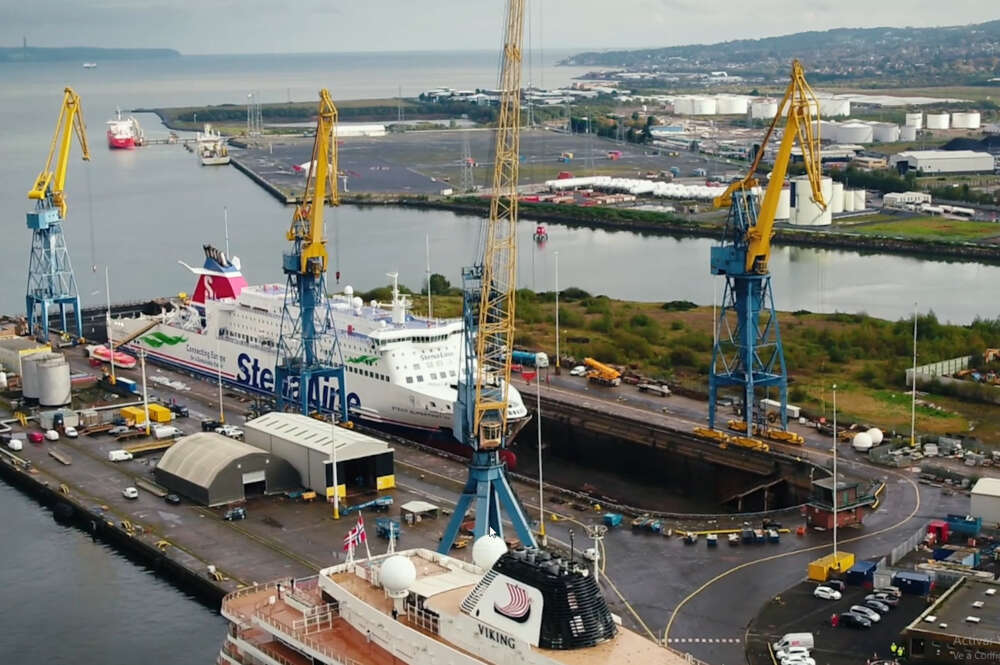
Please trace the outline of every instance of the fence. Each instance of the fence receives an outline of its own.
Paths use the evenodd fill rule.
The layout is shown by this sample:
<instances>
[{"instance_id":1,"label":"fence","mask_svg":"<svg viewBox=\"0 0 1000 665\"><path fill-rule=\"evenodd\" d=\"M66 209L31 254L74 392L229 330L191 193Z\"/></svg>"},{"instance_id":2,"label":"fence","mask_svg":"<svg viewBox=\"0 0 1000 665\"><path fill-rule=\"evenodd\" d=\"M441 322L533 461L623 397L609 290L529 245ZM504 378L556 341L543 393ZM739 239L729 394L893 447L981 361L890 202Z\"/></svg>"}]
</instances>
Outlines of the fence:
<instances>
[{"instance_id":1,"label":"fence","mask_svg":"<svg viewBox=\"0 0 1000 665\"><path fill-rule=\"evenodd\" d=\"M890 566L894 565L909 553L915 550L919 544L923 541L927 531L927 523L925 523L917 530L905 541L892 549L888 557Z\"/></svg>"}]
</instances>

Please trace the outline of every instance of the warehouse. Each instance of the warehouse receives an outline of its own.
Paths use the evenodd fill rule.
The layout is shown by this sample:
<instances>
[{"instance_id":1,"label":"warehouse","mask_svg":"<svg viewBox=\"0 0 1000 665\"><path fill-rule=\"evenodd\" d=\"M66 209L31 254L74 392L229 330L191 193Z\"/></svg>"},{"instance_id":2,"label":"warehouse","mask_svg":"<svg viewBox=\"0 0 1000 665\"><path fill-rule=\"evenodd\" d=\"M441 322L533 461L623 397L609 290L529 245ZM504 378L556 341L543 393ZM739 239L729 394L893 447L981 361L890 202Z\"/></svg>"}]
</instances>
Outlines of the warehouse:
<instances>
[{"instance_id":1,"label":"warehouse","mask_svg":"<svg viewBox=\"0 0 1000 665\"><path fill-rule=\"evenodd\" d=\"M994 158L990 153L965 150L946 151L942 150L923 150L921 151L904 151L892 156L890 160L890 165L902 174L911 171L919 171L926 174L945 173L981 173L994 171Z\"/></svg>"},{"instance_id":2,"label":"warehouse","mask_svg":"<svg viewBox=\"0 0 1000 665\"><path fill-rule=\"evenodd\" d=\"M274 454L288 461L300 473L301 485L327 497L332 497L333 477L331 462L331 436L336 443L337 481L339 496L346 497L348 492L367 492L394 488L394 470L393 451L385 442L347 428L333 427L328 423L298 414L273 412L247 422L244 431L247 444Z\"/></svg>"},{"instance_id":3,"label":"warehouse","mask_svg":"<svg viewBox=\"0 0 1000 665\"><path fill-rule=\"evenodd\" d=\"M298 473L287 461L249 445L218 434L201 432L181 438L166 451L154 470L156 480L170 490L207 506L217 506L242 500L251 495L274 494L300 488Z\"/></svg>"},{"instance_id":4,"label":"warehouse","mask_svg":"<svg viewBox=\"0 0 1000 665\"><path fill-rule=\"evenodd\" d=\"M1000 653L1000 585L996 581L963 577L901 632L910 662L945 663L968 663L990 659Z\"/></svg>"},{"instance_id":5,"label":"warehouse","mask_svg":"<svg viewBox=\"0 0 1000 665\"><path fill-rule=\"evenodd\" d=\"M978 479L971 492L971 514L982 519L984 524L1000 524L1000 478L984 478Z\"/></svg>"}]
</instances>

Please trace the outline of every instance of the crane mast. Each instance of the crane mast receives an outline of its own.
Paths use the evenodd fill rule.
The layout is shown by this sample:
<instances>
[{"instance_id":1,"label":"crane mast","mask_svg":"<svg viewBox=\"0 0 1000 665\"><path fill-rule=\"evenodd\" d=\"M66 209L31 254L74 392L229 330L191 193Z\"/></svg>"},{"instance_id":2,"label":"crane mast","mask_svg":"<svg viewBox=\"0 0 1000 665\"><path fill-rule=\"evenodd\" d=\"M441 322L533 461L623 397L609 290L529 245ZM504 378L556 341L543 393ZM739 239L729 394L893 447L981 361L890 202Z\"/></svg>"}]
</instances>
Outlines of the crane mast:
<instances>
[{"instance_id":1,"label":"crane mast","mask_svg":"<svg viewBox=\"0 0 1000 665\"><path fill-rule=\"evenodd\" d=\"M79 94L67 86L64 90L62 106L45 164L28 193L28 199L36 201L35 209L27 213L26 223L32 234L26 295L26 309L28 328L33 335L36 325L41 327L43 341L48 341L49 333L48 307L53 304L59 304L63 332L67 330L67 305L73 305L76 339L82 338L82 325L79 295L62 227L68 208L65 196L65 182L73 134L77 135L83 160L89 161L90 157Z\"/></svg>"},{"instance_id":2,"label":"crane mast","mask_svg":"<svg viewBox=\"0 0 1000 665\"><path fill-rule=\"evenodd\" d=\"M743 389L743 416L747 434L753 436L755 420L764 421L756 403L756 389L777 387L780 399L780 418L782 430L787 428L787 373L768 267L775 214L794 144L800 145L813 199L823 210L827 206L821 188L820 144L817 100L806 80L801 64L796 59L792 64L791 81L747 174L733 183L714 201L715 207L729 207L723 244L711 248L711 274L724 276L726 281L719 318L715 323L717 332L709 381L709 428L715 428L716 404L719 388L739 386ZM786 123L770 178L762 200L758 203L756 172L768 143L782 118Z\"/></svg>"},{"instance_id":3,"label":"crane mast","mask_svg":"<svg viewBox=\"0 0 1000 665\"><path fill-rule=\"evenodd\" d=\"M508 482L500 451L507 446L507 415L515 316L517 193L519 157L520 95L524 0L508 0L505 18L502 64L499 86L501 92L496 141L490 214L485 226L483 255L477 264L463 270L464 364L458 391L454 431L456 438L473 450L468 480L440 544L439 551L443 553L450 551L469 507L475 502L475 538L492 532L502 537L501 509L508 515L521 542L527 546L535 546L535 541L521 506Z\"/></svg>"},{"instance_id":4,"label":"crane mast","mask_svg":"<svg viewBox=\"0 0 1000 665\"><path fill-rule=\"evenodd\" d=\"M315 140L301 203L296 208L286 239L292 243L291 250L283 254L283 270L287 277L275 377L275 389L279 410L293 403L305 415L318 410L335 410L339 402L340 420L347 420L347 407L345 398L343 360L329 303L325 295L325 277L328 265L328 256L324 231L324 207L328 201L333 206L340 205L336 177L338 165L336 137L337 110L327 89L322 89L320 95ZM338 391L331 390L329 379L337 379Z\"/></svg>"}]
</instances>

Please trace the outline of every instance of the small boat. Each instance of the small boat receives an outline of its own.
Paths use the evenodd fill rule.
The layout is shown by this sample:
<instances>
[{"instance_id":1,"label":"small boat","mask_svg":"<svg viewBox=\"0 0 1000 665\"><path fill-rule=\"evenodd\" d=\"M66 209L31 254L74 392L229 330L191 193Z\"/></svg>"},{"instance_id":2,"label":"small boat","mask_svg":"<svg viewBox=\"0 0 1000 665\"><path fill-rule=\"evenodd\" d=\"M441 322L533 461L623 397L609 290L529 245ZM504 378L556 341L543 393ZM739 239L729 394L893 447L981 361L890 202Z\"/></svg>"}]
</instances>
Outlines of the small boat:
<instances>
[{"instance_id":1,"label":"small boat","mask_svg":"<svg viewBox=\"0 0 1000 665\"><path fill-rule=\"evenodd\" d=\"M103 362L111 363L111 354L106 344L86 347L91 358L95 358ZM135 357L119 350L115 350L114 355L114 364L119 367L127 369L134 368L137 362Z\"/></svg>"},{"instance_id":2,"label":"small boat","mask_svg":"<svg viewBox=\"0 0 1000 665\"><path fill-rule=\"evenodd\" d=\"M536 242L544 241L548 239L548 235L546 227L542 224L537 224L535 232L533 237Z\"/></svg>"},{"instance_id":3,"label":"small boat","mask_svg":"<svg viewBox=\"0 0 1000 665\"><path fill-rule=\"evenodd\" d=\"M718 543L718 538L717 534L708 534L706 538L706 542L708 547L717 547Z\"/></svg>"},{"instance_id":4,"label":"small boat","mask_svg":"<svg viewBox=\"0 0 1000 665\"><path fill-rule=\"evenodd\" d=\"M93 69L98 67L97 63L93 62L84 62L82 65L84 69Z\"/></svg>"},{"instance_id":5,"label":"small boat","mask_svg":"<svg viewBox=\"0 0 1000 665\"><path fill-rule=\"evenodd\" d=\"M117 109L115 118L106 123L107 129L106 133L109 149L131 149L144 143L144 133L134 117L124 118L121 109Z\"/></svg>"}]
</instances>

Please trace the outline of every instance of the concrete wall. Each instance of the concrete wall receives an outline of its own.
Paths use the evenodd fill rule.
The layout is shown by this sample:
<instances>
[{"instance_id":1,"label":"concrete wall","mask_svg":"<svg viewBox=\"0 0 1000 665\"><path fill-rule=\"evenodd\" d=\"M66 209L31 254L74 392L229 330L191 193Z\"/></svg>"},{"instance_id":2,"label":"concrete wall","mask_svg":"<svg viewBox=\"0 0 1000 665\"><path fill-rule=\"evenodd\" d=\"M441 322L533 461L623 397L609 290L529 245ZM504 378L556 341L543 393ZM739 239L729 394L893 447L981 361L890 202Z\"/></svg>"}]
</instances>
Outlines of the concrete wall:
<instances>
[{"instance_id":1,"label":"concrete wall","mask_svg":"<svg viewBox=\"0 0 1000 665\"><path fill-rule=\"evenodd\" d=\"M971 496L971 514L982 518L984 525L988 524L992 526L996 524L1000 524L1000 497L986 495L973 493Z\"/></svg>"}]
</instances>

